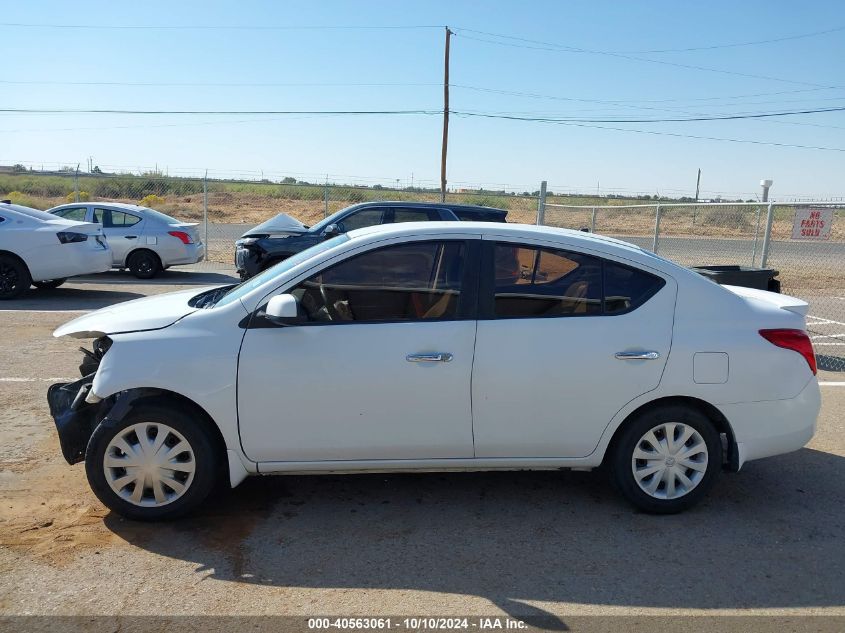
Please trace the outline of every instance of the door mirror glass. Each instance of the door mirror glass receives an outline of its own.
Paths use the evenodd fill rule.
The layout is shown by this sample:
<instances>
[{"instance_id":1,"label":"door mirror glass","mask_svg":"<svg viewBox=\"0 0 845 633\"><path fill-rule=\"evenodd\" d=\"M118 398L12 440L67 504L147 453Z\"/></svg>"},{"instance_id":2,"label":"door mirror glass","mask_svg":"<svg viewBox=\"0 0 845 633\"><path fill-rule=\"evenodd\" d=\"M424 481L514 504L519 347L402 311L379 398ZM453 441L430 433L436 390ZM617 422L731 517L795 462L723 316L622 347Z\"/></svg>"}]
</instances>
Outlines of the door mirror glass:
<instances>
[{"instance_id":1,"label":"door mirror glass","mask_svg":"<svg viewBox=\"0 0 845 633\"><path fill-rule=\"evenodd\" d=\"M299 310L297 298L290 294L280 294L271 298L266 309L266 318L273 323L280 325L288 325L297 322L299 320Z\"/></svg>"},{"instance_id":2,"label":"door mirror glass","mask_svg":"<svg viewBox=\"0 0 845 633\"><path fill-rule=\"evenodd\" d=\"M322 234L324 238L330 238L339 235L341 232L340 227L334 223L327 226L324 230Z\"/></svg>"}]
</instances>

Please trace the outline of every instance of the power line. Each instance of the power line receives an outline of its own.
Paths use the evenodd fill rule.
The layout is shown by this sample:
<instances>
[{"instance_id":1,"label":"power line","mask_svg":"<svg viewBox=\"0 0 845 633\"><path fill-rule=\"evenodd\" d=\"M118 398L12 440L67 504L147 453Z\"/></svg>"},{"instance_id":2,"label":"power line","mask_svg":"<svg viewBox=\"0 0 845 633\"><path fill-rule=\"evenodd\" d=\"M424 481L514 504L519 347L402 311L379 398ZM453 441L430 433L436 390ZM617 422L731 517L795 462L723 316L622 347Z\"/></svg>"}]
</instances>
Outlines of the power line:
<instances>
[{"instance_id":1,"label":"power line","mask_svg":"<svg viewBox=\"0 0 845 633\"><path fill-rule=\"evenodd\" d=\"M841 31L845 30L844 26L829 29L807 33L762 40L750 41L717 45L710 45L684 48L617 51L611 51L613 52L629 54L648 54L663 53L686 52L711 50L752 46L766 44L777 43L819 36Z\"/></svg>"},{"instance_id":2,"label":"power line","mask_svg":"<svg viewBox=\"0 0 845 633\"><path fill-rule=\"evenodd\" d=\"M511 47L545 51L600 55L647 63L728 75L822 88L837 89L845 89L841 86L835 85L826 85L802 81L714 68L703 66L652 59L610 51L596 50L568 46L524 38L470 29L455 28L455 34L466 39L497 45ZM505 39L514 41L508 42L492 39L488 39L470 36L464 33L474 33L489 37Z\"/></svg>"},{"instance_id":3,"label":"power line","mask_svg":"<svg viewBox=\"0 0 845 633\"><path fill-rule=\"evenodd\" d=\"M698 116L683 118L637 119L580 119L560 117L528 117L498 113L462 112L464 114L489 118L500 118L529 121L554 122L605 123L656 123L679 122L692 122L730 120L771 118L775 117L845 111L845 106L777 112L743 113L726 115Z\"/></svg>"},{"instance_id":4,"label":"power line","mask_svg":"<svg viewBox=\"0 0 845 633\"><path fill-rule=\"evenodd\" d=\"M439 115L442 111L423 109L393 110L345 110L323 111L287 110L131 110L127 109L19 108L0 108L0 113L33 114L102 114L125 115L303 115L324 115L335 116L358 115ZM643 119L597 118L539 117L520 116L506 113L489 113L463 110L462 115L531 121L552 122L561 121L585 123L650 123L693 122L769 118L798 115L845 111L845 106L774 112L756 112L721 115Z\"/></svg>"},{"instance_id":5,"label":"power line","mask_svg":"<svg viewBox=\"0 0 845 633\"><path fill-rule=\"evenodd\" d=\"M0 80L0 84L19 85L51 85L74 86L114 86L137 87L402 87L425 86L440 86L440 83L424 82L384 82L380 83L362 82L138 82L104 81L25 80Z\"/></svg>"},{"instance_id":6,"label":"power line","mask_svg":"<svg viewBox=\"0 0 845 633\"><path fill-rule=\"evenodd\" d=\"M0 108L0 113L41 114L103 114L126 115L335 115L339 116L354 115L429 115L442 114L442 110L428 110L424 109L404 110L346 110L324 111L272 110L142 110L114 109L65 109L19 108Z\"/></svg>"},{"instance_id":7,"label":"power line","mask_svg":"<svg viewBox=\"0 0 845 633\"><path fill-rule=\"evenodd\" d=\"M296 25L205 25L193 24L171 25L105 25L71 24L27 23L0 23L0 27L46 29L111 30L237 30L272 31L317 30L407 30L430 29L443 29L444 25Z\"/></svg>"},{"instance_id":8,"label":"power line","mask_svg":"<svg viewBox=\"0 0 845 633\"><path fill-rule=\"evenodd\" d=\"M659 131L634 129L582 123L578 122L556 120L540 120L539 122L577 127L653 135L716 141L771 146L787 148L808 149L838 152L845 152L845 148L840 148L794 144L723 137L696 135ZM458 116L468 116L459 112L453 112Z\"/></svg>"}]
</instances>

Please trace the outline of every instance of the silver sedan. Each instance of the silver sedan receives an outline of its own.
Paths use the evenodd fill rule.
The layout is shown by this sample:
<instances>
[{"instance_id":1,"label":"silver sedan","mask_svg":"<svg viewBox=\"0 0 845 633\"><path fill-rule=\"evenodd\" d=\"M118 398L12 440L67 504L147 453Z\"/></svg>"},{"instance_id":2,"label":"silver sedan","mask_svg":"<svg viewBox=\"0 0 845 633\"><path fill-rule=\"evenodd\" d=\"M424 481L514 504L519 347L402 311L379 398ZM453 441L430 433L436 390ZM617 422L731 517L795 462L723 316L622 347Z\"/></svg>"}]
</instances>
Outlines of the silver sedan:
<instances>
[{"instance_id":1,"label":"silver sedan","mask_svg":"<svg viewBox=\"0 0 845 633\"><path fill-rule=\"evenodd\" d=\"M205 246L202 242L196 223L185 223L148 207L116 202L82 202L62 205L49 209L49 213L68 219L101 224L106 238L113 254L113 268L127 269L138 278L149 279L170 266L197 263L205 257Z\"/></svg>"}]
</instances>

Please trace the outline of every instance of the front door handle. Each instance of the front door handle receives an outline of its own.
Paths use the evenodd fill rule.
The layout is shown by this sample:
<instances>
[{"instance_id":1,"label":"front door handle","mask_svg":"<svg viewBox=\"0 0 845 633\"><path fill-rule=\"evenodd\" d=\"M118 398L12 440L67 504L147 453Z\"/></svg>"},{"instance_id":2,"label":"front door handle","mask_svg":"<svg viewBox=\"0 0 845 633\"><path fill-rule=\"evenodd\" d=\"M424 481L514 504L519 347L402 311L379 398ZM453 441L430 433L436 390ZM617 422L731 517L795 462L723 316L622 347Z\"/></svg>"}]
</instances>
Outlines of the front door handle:
<instances>
[{"instance_id":1,"label":"front door handle","mask_svg":"<svg viewBox=\"0 0 845 633\"><path fill-rule=\"evenodd\" d=\"M618 352L615 354L615 358L621 360L657 360L661 355L656 351L631 351L629 352Z\"/></svg>"},{"instance_id":2,"label":"front door handle","mask_svg":"<svg viewBox=\"0 0 845 633\"><path fill-rule=\"evenodd\" d=\"M125 239L137 239L137 236L133 235L129 235L125 236Z\"/></svg>"},{"instance_id":3,"label":"front door handle","mask_svg":"<svg viewBox=\"0 0 845 633\"><path fill-rule=\"evenodd\" d=\"M420 354L410 354L406 355L406 360L409 362L451 362L454 356L450 353L422 353Z\"/></svg>"}]
</instances>

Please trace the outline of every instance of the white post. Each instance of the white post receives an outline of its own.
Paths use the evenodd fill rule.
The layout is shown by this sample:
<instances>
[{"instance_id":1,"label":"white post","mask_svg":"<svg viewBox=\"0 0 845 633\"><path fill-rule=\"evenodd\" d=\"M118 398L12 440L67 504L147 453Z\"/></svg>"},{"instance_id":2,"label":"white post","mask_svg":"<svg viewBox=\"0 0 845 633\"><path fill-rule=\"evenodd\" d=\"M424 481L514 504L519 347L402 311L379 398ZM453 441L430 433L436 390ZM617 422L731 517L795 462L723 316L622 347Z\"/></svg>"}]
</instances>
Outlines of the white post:
<instances>
[{"instance_id":1,"label":"white post","mask_svg":"<svg viewBox=\"0 0 845 633\"><path fill-rule=\"evenodd\" d=\"M205 254L204 258L207 262L209 255L208 228L208 201L207 178L207 169L203 181L203 207L204 229Z\"/></svg>"},{"instance_id":2,"label":"white post","mask_svg":"<svg viewBox=\"0 0 845 633\"><path fill-rule=\"evenodd\" d=\"M79 179L79 164L77 164L74 180L75 194L75 202L80 202Z\"/></svg>"},{"instance_id":3,"label":"white post","mask_svg":"<svg viewBox=\"0 0 845 633\"><path fill-rule=\"evenodd\" d=\"M536 224L539 226L545 224L545 211L546 199L547 181L542 181L541 183L540 192L538 200L538 204L537 219Z\"/></svg>"},{"instance_id":4,"label":"white post","mask_svg":"<svg viewBox=\"0 0 845 633\"><path fill-rule=\"evenodd\" d=\"M761 268L766 268L769 252L770 242L773 220L773 203L769 201L767 215L766 228L763 242L761 260Z\"/></svg>"},{"instance_id":5,"label":"white post","mask_svg":"<svg viewBox=\"0 0 845 633\"><path fill-rule=\"evenodd\" d=\"M592 208L591 219L591 233L595 233L596 221L596 215L597 211L595 207Z\"/></svg>"},{"instance_id":6,"label":"white post","mask_svg":"<svg viewBox=\"0 0 845 633\"><path fill-rule=\"evenodd\" d=\"M658 253L659 239L660 222L661 216L661 207L659 202L656 207L655 223L654 228L653 246L652 251L656 254Z\"/></svg>"}]
</instances>

